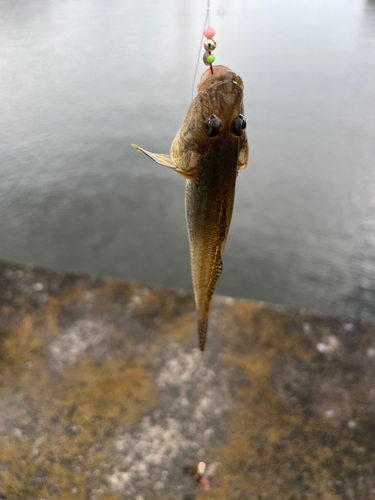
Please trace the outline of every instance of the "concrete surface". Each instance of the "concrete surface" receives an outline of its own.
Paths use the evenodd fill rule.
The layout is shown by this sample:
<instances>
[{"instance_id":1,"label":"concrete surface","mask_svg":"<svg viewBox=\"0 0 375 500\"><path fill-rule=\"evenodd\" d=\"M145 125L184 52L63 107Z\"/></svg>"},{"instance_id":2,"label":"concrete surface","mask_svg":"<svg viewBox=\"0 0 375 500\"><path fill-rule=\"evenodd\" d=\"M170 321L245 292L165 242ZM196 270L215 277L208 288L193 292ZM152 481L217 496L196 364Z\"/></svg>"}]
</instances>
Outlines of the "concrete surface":
<instances>
[{"instance_id":1,"label":"concrete surface","mask_svg":"<svg viewBox=\"0 0 375 500\"><path fill-rule=\"evenodd\" d=\"M287 310L281 307L221 297L213 299L206 352L202 354L198 349L193 298L189 294L109 280L0 263L0 497L9 500L40 499L173 500L230 500L375 499L375 325L346 319L332 319L307 311ZM193 481L194 468L201 459L207 463L211 490L207 492Z\"/></svg>"}]
</instances>

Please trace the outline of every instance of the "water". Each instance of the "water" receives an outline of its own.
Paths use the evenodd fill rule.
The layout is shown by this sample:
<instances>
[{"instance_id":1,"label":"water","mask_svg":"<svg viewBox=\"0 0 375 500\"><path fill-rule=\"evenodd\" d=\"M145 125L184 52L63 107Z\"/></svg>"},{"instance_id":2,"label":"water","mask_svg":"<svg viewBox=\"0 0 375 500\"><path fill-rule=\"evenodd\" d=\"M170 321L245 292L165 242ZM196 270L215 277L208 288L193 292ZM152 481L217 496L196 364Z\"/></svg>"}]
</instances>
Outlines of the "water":
<instances>
[{"instance_id":1,"label":"water","mask_svg":"<svg viewBox=\"0 0 375 500\"><path fill-rule=\"evenodd\" d=\"M145 158L130 147L132 141L151 151L167 153L190 103L192 82L206 9L205 1L46 0L0 1L0 258L60 269L73 270L191 290L188 243L185 223L183 178ZM217 285L217 293L312 308L333 315L339 314L375 320L375 0L313 0L309 2L268 0L211 0L211 25L217 30L217 60L240 74L245 84L245 105L251 150L248 168L238 176L235 208L224 258L224 271ZM201 62L199 75L206 69Z\"/></svg>"}]
</instances>

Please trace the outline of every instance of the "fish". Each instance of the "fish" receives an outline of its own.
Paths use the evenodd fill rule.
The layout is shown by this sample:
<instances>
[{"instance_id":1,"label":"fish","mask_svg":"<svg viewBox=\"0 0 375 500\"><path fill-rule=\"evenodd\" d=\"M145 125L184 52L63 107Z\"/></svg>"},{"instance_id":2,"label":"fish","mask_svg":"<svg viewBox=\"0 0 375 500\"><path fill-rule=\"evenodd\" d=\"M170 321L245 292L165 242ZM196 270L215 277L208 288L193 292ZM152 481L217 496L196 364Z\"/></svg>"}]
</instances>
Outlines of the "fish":
<instances>
[{"instance_id":1,"label":"fish","mask_svg":"<svg viewBox=\"0 0 375 500\"><path fill-rule=\"evenodd\" d=\"M248 144L243 100L244 86L241 78L227 67L218 65L213 67L213 75L209 69L203 73L197 88L197 94L190 106L183 122L171 145L170 155L151 153L134 144L132 146L159 164L171 169L186 179L185 200L186 217L190 249L191 270L197 314L199 348L204 351L207 333L210 302L218 279L222 272L222 257L227 238L232 216L236 181L239 171L246 168L248 161Z\"/></svg>"}]
</instances>

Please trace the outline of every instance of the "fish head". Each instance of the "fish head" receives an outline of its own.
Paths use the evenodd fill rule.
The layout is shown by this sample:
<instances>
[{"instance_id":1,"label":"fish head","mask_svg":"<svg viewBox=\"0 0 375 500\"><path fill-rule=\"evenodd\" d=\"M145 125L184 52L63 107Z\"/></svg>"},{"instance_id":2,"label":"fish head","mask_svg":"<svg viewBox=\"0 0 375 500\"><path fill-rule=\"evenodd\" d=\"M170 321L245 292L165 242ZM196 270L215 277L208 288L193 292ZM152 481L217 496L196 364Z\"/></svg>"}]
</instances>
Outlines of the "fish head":
<instances>
[{"instance_id":1,"label":"fish head","mask_svg":"<svg viewBox=\"0 0 375 500\"><path fill-rule=\"evenodd\" d=\"M243 169L247 165L248 149L246 131L246 121L244 117L243 94L244 85L241 78L225 66L213 66L214 75L212 75L210 69L204 72L197 88L198 93L193 101L183 122L171 146L171 156L175 164L182 169L191 173L198 170L202 164L202 160L207 159L211 156L216 156L225 150L226 154L232 157L237 157L237 169Z\"/></svg>"}]
</instances>

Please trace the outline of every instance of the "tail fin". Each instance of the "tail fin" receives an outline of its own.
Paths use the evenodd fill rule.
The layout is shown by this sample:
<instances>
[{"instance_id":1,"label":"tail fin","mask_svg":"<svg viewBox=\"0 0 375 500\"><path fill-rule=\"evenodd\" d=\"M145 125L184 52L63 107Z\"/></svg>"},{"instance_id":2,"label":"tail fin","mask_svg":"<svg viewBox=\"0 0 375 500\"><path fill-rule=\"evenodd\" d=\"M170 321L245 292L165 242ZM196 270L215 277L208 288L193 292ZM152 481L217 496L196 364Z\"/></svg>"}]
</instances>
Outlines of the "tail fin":
<instances>
[{"instance_id":1,"label":"tail fin","mask_svg":"<svg viewBox=\"0 0 375 500\"><path fill-rule=\"evenodd\" d=\"M201 351L203 352L205 347L208 323L208 310L201 314L198 311L198 326L199 346Z\"/></svg>"}]
</instances>

